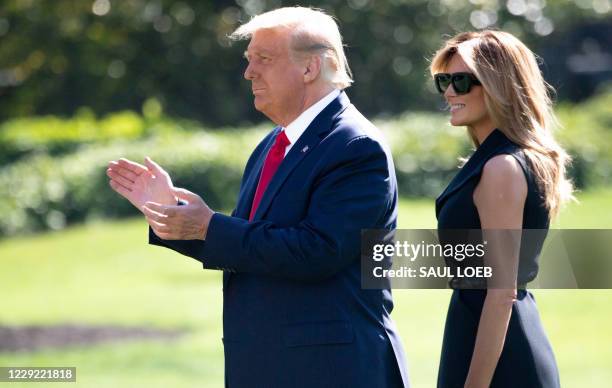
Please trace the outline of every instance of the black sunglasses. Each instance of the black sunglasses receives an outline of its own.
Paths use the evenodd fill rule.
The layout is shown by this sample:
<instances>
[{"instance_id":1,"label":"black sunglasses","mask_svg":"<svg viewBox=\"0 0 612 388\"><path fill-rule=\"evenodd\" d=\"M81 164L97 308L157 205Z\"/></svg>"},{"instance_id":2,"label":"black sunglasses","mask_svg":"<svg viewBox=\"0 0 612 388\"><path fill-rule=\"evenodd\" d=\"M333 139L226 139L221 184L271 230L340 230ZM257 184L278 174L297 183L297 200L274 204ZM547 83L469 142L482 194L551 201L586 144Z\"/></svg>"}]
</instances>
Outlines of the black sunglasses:
<instances>
[{"instance_id":1,"label":"black sunglasses","mask_svg":"<svg viewBox=\"0 0 612 388\"><path fill-rule=\"evenodd\" d=\"M456 94L465 94L469 93L473 85L481 85L480 81L471 73L465 72L458 72L456 73L438 73L434 75L434 79L436 88L440 94L444 94L451 83Z\"/></svg>"}]
</instances>

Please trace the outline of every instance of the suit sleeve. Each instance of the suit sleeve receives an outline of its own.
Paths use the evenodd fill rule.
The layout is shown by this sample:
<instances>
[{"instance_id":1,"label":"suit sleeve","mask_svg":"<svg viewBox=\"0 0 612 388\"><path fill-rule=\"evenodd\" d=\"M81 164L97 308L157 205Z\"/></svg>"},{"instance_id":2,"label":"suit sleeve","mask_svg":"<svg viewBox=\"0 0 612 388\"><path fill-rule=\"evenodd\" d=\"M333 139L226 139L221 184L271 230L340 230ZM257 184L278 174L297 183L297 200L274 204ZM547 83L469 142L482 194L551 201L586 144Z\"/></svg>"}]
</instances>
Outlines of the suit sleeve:
<instances>
[{"instance_id":1,"label":"suit sleeve","mask_svg":"<svg viewBox=\"0 0 612 388\"><path fill-rule=\"evenodd\" d=\"M178 251L203 262L205 268L224 269L232 271L254 273L286 278L306 280L318 280L332 276L359 259L361 229L391 227L381 222L390 218L385 216L394 209L396 199L395 180L391 173L392 166L380 144L365 136L353 139L344 145L344 150L333 150L335 155L341 155L323 174L314 188L306 217L293 227L278 227L272 222L264 220L255 222L216 213L211 220L205 242L191 242L187 249Z\"/></svg>"},{"instance_id":2,"label":"suit sleeve","mask_svg":"<svg viewBox=\"0 0 612 388\"><path fill-rule=\"evenodd\" d=\"M151 227L149 225L148 232L148 236L149 244L163 247L171 249L177 252L194 258L197 260L202 261L189 253L201 250L203 244L205 244L205 241L199 240L164 240L157 236ZM231 216L233 217L237 209L234 209ZM213 268L216 269L225 269L223 268Z\"/></svg>"},{"instance_id":3,"label":"suit sleeve","mask_svg":"<svg viewBox=\"0 0 612 388\"><path fill-rule=\"evenodd\" d=\"M201 261L193 252L197 252L201 250L204 242L200 240L164 240L158 237L149 226L148 239L150 244L165 247L173 250L177 252L191 257ZM260 142L249 158L247 162L243 176L244 177L248 176L248 172L253 166L256 160L264 149L266 145L274 134L276 132L273 130ZM243 177L241 184L241 189L245 182ZM232 213L232 218L235 214L237 209L234 209ZM220 267L219 267L213 269L225 269Z\"/></svg>"}]
</instances>

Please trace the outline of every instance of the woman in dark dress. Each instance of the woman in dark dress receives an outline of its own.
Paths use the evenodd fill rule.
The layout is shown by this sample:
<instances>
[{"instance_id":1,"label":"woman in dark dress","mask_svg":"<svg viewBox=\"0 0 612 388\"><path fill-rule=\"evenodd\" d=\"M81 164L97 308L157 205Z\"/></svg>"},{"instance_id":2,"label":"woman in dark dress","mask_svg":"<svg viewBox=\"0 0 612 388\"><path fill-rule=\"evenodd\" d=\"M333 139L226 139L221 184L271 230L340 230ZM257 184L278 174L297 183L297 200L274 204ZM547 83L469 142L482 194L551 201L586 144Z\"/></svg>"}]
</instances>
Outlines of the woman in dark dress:
<instances>
[{"instance_id":1,"label":"woman in dark dress","mask_svg":"<svg viewBox=\"0 0 612 388\"><path fill-rule=\"evenodd\" d=\"M525 289L525 285L536 277L538 268L537 261L550 221L565 201L572 198L572 186L565 174L569 157L554 139L551 129L555 122L547 86L540 72L534 55L524 44L510 34L498 31L479 31L459 34L446 42L433 58L430 68L438 90L449 104L452 126L466 126L476 150L436 201L436 214L441 238L444 230L477 229L489 244L484 260L485 264L492 267L497 287L491 279L469 284L458 278L451 279L450 286L454 288L446 321L438 378L438 388L520 387L560 387L559 374L551 346L543 329L532 293ZM537 238L524 238L530 229L542 231ZM501 232L509 232L507 239Z\"/></svg>"}]
</instances>

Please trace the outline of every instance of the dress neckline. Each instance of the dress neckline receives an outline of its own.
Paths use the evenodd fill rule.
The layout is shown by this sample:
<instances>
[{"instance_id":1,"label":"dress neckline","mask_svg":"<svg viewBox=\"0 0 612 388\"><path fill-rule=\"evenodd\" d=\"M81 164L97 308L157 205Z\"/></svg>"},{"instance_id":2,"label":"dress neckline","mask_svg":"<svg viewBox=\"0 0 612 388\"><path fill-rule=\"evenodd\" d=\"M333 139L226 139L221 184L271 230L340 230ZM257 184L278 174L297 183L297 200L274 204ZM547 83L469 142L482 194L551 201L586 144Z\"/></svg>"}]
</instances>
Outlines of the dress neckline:
<instances>
[{"instance_id":1,"label":"dress neckline","mask_svg":"<svg viewBox=\"0 0 612 388\"><path fill-rule=\"evenodd\" d=\"M495 128L484 140L475 150L475 154L484 152L492 147L496 147L498 145L502 142L506 142L509 140L505 134L499 129Z\"/></svg>"}]
</instances>

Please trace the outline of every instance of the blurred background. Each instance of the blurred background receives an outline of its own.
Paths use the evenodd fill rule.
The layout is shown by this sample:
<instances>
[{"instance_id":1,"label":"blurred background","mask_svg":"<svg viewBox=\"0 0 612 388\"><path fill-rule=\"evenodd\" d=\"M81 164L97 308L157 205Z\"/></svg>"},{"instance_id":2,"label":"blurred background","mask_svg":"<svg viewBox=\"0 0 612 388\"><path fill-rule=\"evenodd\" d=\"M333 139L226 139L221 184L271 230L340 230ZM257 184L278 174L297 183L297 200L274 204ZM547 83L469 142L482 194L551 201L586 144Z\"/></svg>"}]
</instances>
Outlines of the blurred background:
<instances>
[{"instance_id":1,"label":"blurred background","mask_svg":"<svg viewBox=\"0 0 612 388\"><path fill-rule=\"evenodd\" d=\"M223 383L220 273L202 271L197 262L146 244L146 222L108 187L104 171L108 161L122 156L140 161L149 154L170 172L175 184L199 193L215 210L232 211L243 169L251 150L273 125L253 108L249 84L243 79L245 42L230 44L227 35L254 14L296 2L261 0L214 1L112 0L0 0L0 305L0 366L77 366L77 386L220 387ZM445 39L460 31L493 28L514 33L538 55L543 74L556 91L555 106L561 125L556 135L574 159L570 172L577 186L579 203L569 204L554 225L561 228L611 228L612 201L612 2L608 0L337 0L298 3L327 10L338 19L356 84L346 90L353 103L385 133L394 153L401 196L399 223L402 228L435 228L433 201L456 171L458 158L472 151L464 129L449 127L441 98L435 93L427 71L428 60ZM612 377L612 336L610 332L612 291L536 290L536 296L559 363L563 387L607 387ZM408 353L412 379L416 387L434 387L445 313L450 293L445 290L395 290L395 317Z\"/></svg>"}]
</instances>

